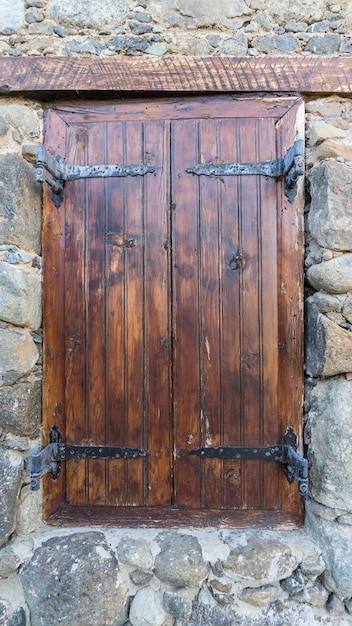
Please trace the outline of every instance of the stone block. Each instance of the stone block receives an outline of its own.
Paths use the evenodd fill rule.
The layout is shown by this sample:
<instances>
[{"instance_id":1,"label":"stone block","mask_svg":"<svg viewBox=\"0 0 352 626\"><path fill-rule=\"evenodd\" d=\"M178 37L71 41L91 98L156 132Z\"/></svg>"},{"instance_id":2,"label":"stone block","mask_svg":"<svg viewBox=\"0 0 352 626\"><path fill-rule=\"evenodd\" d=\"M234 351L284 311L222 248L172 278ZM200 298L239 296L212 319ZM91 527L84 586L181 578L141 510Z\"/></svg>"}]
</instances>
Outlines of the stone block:
<instances>
[{"instance_id":1,"label":"stone block","mask_svg":"<svg viewBox=\"0 0 352 626\"><path fill-rule=\"evenodd\" d=\"M327 139L308 155L307 160L307 166L313 166L322 161L326 159L338 158L343 159L346 161L352 161L352 146L337 142L332 139Z\"/></svg>"},{"instance_id":2,"label":"stone block","mask_svg":"<svg viewBox=\"0 0 352 626\"><path fill-rule=\"evenodd\" d=\"M36 372L32 372L11 386L5 386L0 388L0 428L14 435L19 435L34 436L38 433L41 422L41 375Z\"/></svg>"},{"instance_id":3,"label":"stone block","mask_svg":"<svg viewBox=\"0 0 352 626\"><path fill-rule=\"evenodd\" d=\"M38 116L38 112L35 105L27 105L12 101L11 104L0 103L0 114L12 128L20 130L21 132L28 140L39 139L40 135L40 132Z\"/></svg>"},{"instance_id":4,"label":"stone block","mask_svg":"<svg viewBox=\"0 0 352 626\"><path fill-rule=\"evenodd\" d=\"M145 539L140 537L124 536L118 546L117 553L119 561L142 570L150 570L153 566L153 559L150 548L150 543Z\"/></svg>"},{"instance_id":5,"label":"stone block","mask_svg":"<svg viewBox=\"0 0 352 626\"><path fill-rule=\"evenodd\" d=\"M174 590L165 591L163 595L163 603L165 608L168 613L174 617L179 620L185 620L189 618L191 614L192 610L192 603L191 598L189 592L185 589L172 589Z\"/></svg>"},{"instance_id":6,"label":"stone block","mask_svg":"<svg viewBox=\"0 0 352 626\"><path fill-rule=\"evenodd\" d=\"M132 601L130 609L129 620L132 626L163 626L168 616L163 606L160 594L150 587L145 587L139 590Z\"/></svg>"},{"instance_id":7,"label":"stone block","mask_svg":"<svg viewBox=\"0 0 352 626\"><path fill-rule=\"evenodd\" d=\"M315 307L308 304L307 308L306 341L306 356L305 361L306 373L311 376L320 376L324 377L333 376L348 372L352 372L352 332L343 328L329 319L318 311Z\"/></svg>"},{"instance_id":8,"label":"stone block","mask_svg":"<svg viewBox=\"0 0 352 626\"><path fill-rule=\"evenodd\" d=\"M309 139L309 144L312 145L320 144L327 139L332 138L344 138L348 135L346 131L331 124L325 123L327 122L318 121L313 123L310 130Z\"/></svg>"},{"instance_id":9,"label":"stone block","mask_svg":"<svg viewBox=\"0 0 352 626\"><path fill-rule=\"evenodd\" d=\"M35 181L34 169L20 156L13 154L0 155L0 243L13 244L40 253L41 245L41 185Z\"/></svg>"},{"instance_id":10,"label":"stone block","mask_svg":"<svg viewBox=\"0 0 352 626\"><path fill-rule=\"evenodd\" d=\"M33 330L38 329L41 323L41 276L39 271L27 264L21 265L14 265L0 261L0 319L17 326L27 327Z\"/></svg>"},{"instance_id":11,"label":"stone block","mask_svg":"<svg viewBox=\"0 0 352 626\"><path fill-rule=\"evenodd\" d=\"M62 624L76 626L80 624L93 624L97 626L122 626L127 620L127 588L118 582L119 570L117 560L106 542L103 534L96 532L85 532L50 539L35 551L31 560L23 567L20 576L33 624Z\"/></svg>"},{"instance_id":12,"label":"stone block","mask_svg":"<svg viewBox=\"0 0 352 626\"><path fill-rule=\"evenodd\" d=\"M2 0L0 4L0 28L1 32L6 32L7 29L11 29L13 31L17 30L24 26L24 8L22 0Z\"/></svg>"},{"instance_id":13,"label":"stone block","mask_svg":"<svg viewBox=\"0 0 352 626\"><path fill-rule=\"evenodd\" d=\"M304 52L310 52L316 54L323 55L327 55L336 54L340 49L342 39L340 35L336 34L318 34L312 36L305 47Z\"/></svg>"},{"instance_id":14,"label":"stone block","mask_svg":"<svg viewBox=\"0 0 352 626\"><path fill-rule=\"evenodd\" d=\"M248 51L248 42L247 37L243 34L239 34L227 39L222 42L219 48L219 52L222 54L238 56L246 55Z\"/></svg>"},{"instance_id":15,"label":"stone block","mask_svg":"<svg viewBox=\"0 0 352 626\"><path fill-rule=\"evenodd\" d=\"M306 525L314 539L321 548L326 565L326 569L321 577L321 581L328 590L336 594L341 599L352 597L352 551L351 528L334 522L324 520L311 513L309 509L309 503L307 503L306 516Z\"/></svg>"},{"instance_id":16,"label":"stone block","mask_svg":"<svg viewBox=\"0 0 352 626\"><path fill-rule=\"evenodd\" d=\"M161 550L155 560L155 574L161 581L177 587L197 586L207 576L208 568L203 560L201 548L196 537L181 534L174 531L166 531L158 535L157 540Z\"/></svg>"},{"instance_id":17,"label":"stone block","mask_svg":"<svg viewBox=\"0 0 352 626\"><path fill-rule=\"evenodd\" d=\"M14 551L12 545L8 544L0 550L0 579L5 579L16 573L21 561L19 557Z\"/></svg>"},{"instance_id":18,"label":"stone block","mask_svg":"<svg viewBox=\"0 0 352 626\"><path fill-rule=\"evenodd\" d=\"M128 0L119 0L118 3L113 0L106 0L103 3L99 0L77 0L73 3L69 0L49 0L48 6L50 17L60 25L80 29L86 29L88 28L100 30L105 27L111 29L115 28L127 18L129 10L129 4Z\"/></svg>"},{"instance_id":19,"label":"stone block","mask_svg":"<svg viewBox=\"0 0 352 626\"><path fill-rule=\"evenodd\" d=\"M340 294L346 293L352 289L352 253L347 253L327 261L309 267L306 273L306 278L309 285L319 291L320 289L329 293Z\"/></svg>"},{"instance_id":20,"label":"stone block","mask_svg":"<svg viewBox=\"0 0 352 626\"><path fill-rule=\"evenodd\" d=\"M0 445L0 482L1 486L0 495L0 545L4 544L15 529L16 517L17 500L20 488L23 466L23 461L22 456L18 451L7 450L4 446Z\"/></svg>"},{"instance_id":21,"label":"stone block","mask_svg":"<svg viewBox=\"0 0 352 626\"><path fill-rule=\"evenodd\" d=\"M31 335L28 330L10 328L0 329L0 343L1 347L0 358L0 387L11 385L17 380L32 370L38 359L38 351Z\"/></svg>"},{"instance_id":22,"label":"stone block","mask_svg":"<svg viewBox=\"0 0 352 626\"><path fill-rule=\"evenodd\" d=\"M317 580L313 585L307 587L299 593L295 595L295 601L310 604L311 606L322 607L326 604L329 594L323 585Z\"/></svg>"},{"instance_id":23,"label":"stone block","mask_svg":"<svg viewBox=\"0 0 352 626\"><path fill-rule=\"evenodd\" d=\"M242 590L239 596L240 599L250 605L257 607L262 607L272 603L275 601L278 595L279 591L276 586L269 585L264 587L253 588L249 587Z\"/></svg>"},{"instance_id":24,"label":"stone block","mask_svg":"<svg viewBox=\"0 0 352 626\"><path fill-rule=\"evenodd\" d=\"M352 511L352 424L351 417L352 395L352 381L346 380L344 376L320 380L309 392L308 399L311 406L309 413L309 447L311 490L312 497L320 503L326 506L348 512Z\"/></svg>"},{"instance_id":25,"label":"stone block","mask_svg":"<svg viewBox=\"0 0 352 626\"><path fill-rule=\"evenodd\" d=\"M271 16L274 23L284 25L290 21L301 21L303 17L306 22L310 23L313 21L317 21L323 18L326 8L326 0L317 0L313 3L309 0L297 0L293 2L290 0L280 0L280 3L276 0L266 0L266 10Z\"/></svg>"},{"instance_id":26,"label":"stone block","mask_svg":"<svg viewBox=\"0 0 352 626\"><path fill-rule=\"evenodd\" d=\"M221 28L233 26L233 21L239 18L250 15L252 11L244 0L224 0L220 3L215 3L211 0L199 0L196 2L190 0L164 0L161 2L158 0L149 0L148 9L155 14L158 22L162 25L168 27L180 27L185 29L194 28L202 28L217 27Z\"/></svg>"},{"instance_id":27,"label":"stone block","mask_svg":"<svg viewBox=\"0 0 352 626\"><path fill-rule=\"evenodd\" d=\"M252 46L260 52L268 54L285 54L293 52L299 48L299 43L297 39L291 34L284 34L282 35L267 35L255 38L252 43Z\"/></svg>"},{"instance_id":28,"label":"stone block","mask_svg":"<svg viewBox=\"0 0 352 626\"><path fill-rule=\"evenodd\" d=\"M309 231L322 247L343 251L352 249L352 205L351 200L352 168L344 164L333 161L328 161L317 166L312 169L309 176L312 200L308 218ZM325 141L321 147L325 145Z\"/></svg>"}]
</instances>

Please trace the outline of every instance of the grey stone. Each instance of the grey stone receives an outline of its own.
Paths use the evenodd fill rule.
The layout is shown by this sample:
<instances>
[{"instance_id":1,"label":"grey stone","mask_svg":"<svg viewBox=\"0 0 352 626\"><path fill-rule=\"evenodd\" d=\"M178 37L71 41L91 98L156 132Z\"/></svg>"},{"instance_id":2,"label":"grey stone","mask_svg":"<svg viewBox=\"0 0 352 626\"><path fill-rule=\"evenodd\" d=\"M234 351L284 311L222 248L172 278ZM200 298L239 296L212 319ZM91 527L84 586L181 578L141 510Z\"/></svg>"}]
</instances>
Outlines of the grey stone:
<instances>
[{"instance_id":1,"label":"grey stone","mask_svg":"<svg viewBox=\"0 0 352 626\"><path fill-rule=\"evenodd\" d=\"M307 603L311 605L311 606L322 607L326 604L329 594L329 593L325 588L319 581L315 581L315 582L312 586L308 586L301 592L296 594L294 599L298 602Z\"/></svg>"},{"instance_id":2,"label":"grey stone","mask_svg":"<svg viewBox=\"0 0 352 626\"><path fill-rule=\"evenodd\" d=\"M303 19L309 23L323 19L326 9L326 0L317 0L313 3L309 0L297 0L294 2L287 0L266 0L266 9L271 16L274 23L280 24L284 24L290 21L299 21Z\"/></svg>"},{"instance_id":3,"label":"grey stone","mask_svg":"<svg viewBox=\"0 0 352 626\"><path fill-rule=\"evenodd\" d=\"M336 296L321 292L316 292L307 299L308 306L313 306L321 313L340 312L342 307L340 299ZM351 300L351 314L352 312L352 298ZM343 307L346 303L345 300Z\"/></svg>"},{"instance_id":4,"label":"grey stone","mask_svg":"<svg viewBox=\"0 0 352 626\"><path fill-rule=\"evenodd\" d=\"M41 240L41 191L40 184L35 181L33 168L28 165L25 160L14 154L12 155L0 155L0 242L15 244L21 247L34 250L40 254Z\"/></svg>"},{"instance_id":5,"label":"grey stone","mask_svg":"<svg viewBox=\"0 0 352 626\"><path fill-rule=\"evenodd\" d=\"M261 11L256 14L255 18L257 22L261 27L263 29L267 31L271 31L272 25L270 19L266 11Z\"/></svg>"},{"instance_id":6,"label":"grey stone","mask_svg":"<svg viewBox=\"0 0 352 626\"><path fill-rule=\"evenodd\" d=\"M326 31L329 27L329 22L324 20L324 21L315 22L315 23L310 25L308 29L308 32L311 33L311 32L322 33L326 32Z\"/></svg>"},{"instance_id":7,"label":"grey stone","mask_svg":"<svg viewBox=\"0 0 352 626\"><path fill-rule=\"evenodd\" d=\"M129 24L129 27L131 31L134 35L141 35L152 32L153 30L153 26L149 24L133 22Z\"/></svg>"},{"instance_id":8,"label":"grey stone","mask_svg":"<svg viewBox=\"0 0 352 626\"><path fill-rule=\"evenodd\" d=\"M32 372L13 385L0 388L0 426L12 434L17 435L22 435L33 436L37 435L40 428L41 420L41 377L37 372Z\"/></svg>"},{"instance_id":9,"label":"grey stone","mask_svg":"<svg viewBox=\"0 0 352 626\"><path fill-rule=\"evenodd\" d=\"M219 52L222 54L239 56L247 54L248 50L248 42L247 37L243 34L239 34L223 41L219 47Z\"/></svg>"},{"instance_id":10,"label":"grey stone","mask_svg":"<svg viewBox=\"0 0 352 626\"><path fill-rule=\"evenodd\" d=\"M282 35L269 35L258 37L253 40L252 45L254 47L260 52L268 54L284 54L296 51L299 47L299 43L295 37L291 34L286 34Z\"/></svg>"},{"instance_id":11,"label":"grey stone","mask_svg":"<svg viewBox=\"0 0 352 626\"><path fill-rule=\"evenodd\" d=\"M309 228L312 235L323 247L341 251L352 249L352 208L350 200L350 191L352 183L352 169L346 165L332 161L328 161L313 168L309 176L312 200L308 220ZM322 147L328 143L324 142Z\"/></svg>"},{"instance_id":12,"label":"grey stone","mask_svg":"<svg viewBox=\"0 0 352 626\"><path fill-rule=\"evenodd\" d=\"M258 607L262 607L272 603L275 601L278 595L278 589L276 586L269 585L265 586L254 588L249 587L242 590L239 596L239 598L248 604Z\"/></svg>"},{"instance_id":13,"label":"grey stone","mask_svg":"<svg viewBox=\"0 0 352 626\"><path fill-rule=\"evenodd\" d=\"M196 586L207 576L208 569L203 560L201 548L197 539L193 536L181 534L175 531L166 531L158 535L157 540L161 550L155 560L155 573L158 578L164 582L177 587Z\"/></svg>"},{"instance_id":14,"label":"grey stone","mask_svg":"<svg viewBox=\"0 0 352 626\"><path fill-rule=\"evenodd\" d=\"M23 607L18 607L14 612L12 616L11 625L12 626L26 626L26 622L27 624L25 609L24 611Z\"/></svg>"},{"instance_id":15,"label":"grey stone","mask_svg":"<svg viewBox=\"0 0 352 626\"><path fill-rule=\"evenodd\" d=\"M342 313L343 315L349 323L352 323L352 296L348 296L344 302L342 308Z\"/></svg>"},{"instance_id":16,"label":"grey stone","mask_svg":"<svg viewBox=\"0 0 352 626\"><path fill-rule=\"evenodd\" d=\"M345 602L346 611L351 615L352 615L352 598L348 599L346 599Z\"/></svg>"},{"instance_id":17,"label":"grey stone","mask_svg":"<svg viewBox=\"0 0 352 626\"><path fill-rule=\"evenodd\" d=\"M6 135L10 127L6 120L2 117L0 117L0 136L2 136L2 137Z\"/></svg>"},{"instance_id":18,"label":"grey stone","mask_svg":"<svg viewBox=\"0 0 352 626\"><path fill-rule=\"evenodd\" d=\"M142 570L150 570L153 566L153 558L151 553L150 544L146 539L139 537L125 536L119 543L117 551L118 559L122 562L132 566L137 567Z\"/></svg>"},{"instance_id":19,"label":"grey stone","mask_svg":"<svg viewBox=\"0 0 352 626\"><path fill-rule=\"evenodd\" d=\"M22 455L18 452L6 449L0 444L0 482L1 486L0 495L0 545L4 544L15 529L16 511L16 505L20 487L23 468L23 462Z\"/></svg>"},{"instance_id":20,"label":"grey stone","mask_svg":"<svg viewBox=\"0 0 352 626\"><path fill-rule=\"evenodd\" d=\"M45 3L44 0L26 0L25 3L25 8L34 7L39 8L43 8Z\"/></svg>"},{"instance_id":21,"label":"grey stone","mask_svg":"<svg viewBox=\"0 0 352 626\"><path fill-rule=\"evenodd\" d=\"M325 567L325 563L321 555L321 552L318 547L313 541L305 542L304 543L301 539L300 544L302 548L303 558L300 564L300 569L303 574L309 578L310 577L314 579L318 576L324 571Z\"/></svg>"},{"instance_id":22,"label":"grey stone","mask_svg":"<svg viewBox=\"0 0 352 626\"><path fill-rule=\"evenodd\" d=\"M328 379L322 379L310 390L309 397L311 408L309 414L310 439L309 444L311 488L312 497L320 503L329 507L347 511L352 510L352 424L351 417L352 395L352 381L347 380L343 377L336 377Z\"/></svg>"},{"instance_id":23,"label":"grey stone","mask_svg":"<svg viewBox=\"0 0 352 626\"><path fill-rule=\"evenodd\" d=\"M352 372L352 332L343 328L323 315L313 306L307 305L307 312L306 337L306 373L311 376L321 376L325 377L332 376L348 372Z\"/></svg>"},{"instance_id":24,"label":"grey stone","mask_svg":"<svg viewBox=\"0 0 352 626\"><path fill-rule=\"evenodd\" d=\"M37 22L42 22L44 19L44 13L41 9L33 7L26 11L25 18L27 23L31 24Z\"/></svg>"},{"instance_id":25,"label":"grey stone","mask_svg":"<svg viewBox=\"0 0 352 626\"><path fill-rule=\"evenodd\" d=\"M30 333L28 330L10 328L0 329L0 343L1 347L0 358L0 386L12 385L17 379L26 374L34 367L38 359L38 351Z\"/></svg>"},{"instance_id":26,"label":"grey stone","mask_svg":"<svg viewBox=\"0 0 352 626\"><path fill-rule=\"evenodd\" d=\"M192 603L191 598L187 590L183 589L173 589L175 590L165 591L163 595L163 603L165 608L168 613L174 617L179 620L187 619L190 617L192 610Z\"/></svg>"},{"instance_id":27,"label":"grey stone","mask_svg":"<svg viewBox=\"0 0 352 626\"><path fill-rule=\"evenodd\" d=\"M323 290L329 293L341 294L346 293L352 289L352 253L346 253L330 260L310 267L306 273L307 283L316 290Z\"/></svg>"},{"instance_id":28,"label":"grey stone","mask_svg":"<svg viewBox=\"0 0 352 626\"><path fill-rule=\"evenodd\" d=\"M129 19L134 19L142 23L149 23L152 21L152 17L150 14L140 10L138 11L136 11L129 16L131 18Z\"/></svg>"},{"instance_id":29,"label":"grey stone","mask_svg":"<svg viewBox=\"0 0 352 626\"><path fill-rule=\"evenodd\" d=\"M25 265L16 267L7 263L0 261L0 319L17 326L22 326L30 328L34 330L40 327L41 321L41 276L39 271Z\"/></svg>"},{"instance_id":30,"label":"grey stone","mask_svg":"<svg viewBox=\"0 0 352 626\"><path fill-rule=\"evenodd\" d=\"M181 15L193 18L197 27L206 27L223 24L225 19L238 17L244 15L249 15L251 12L246 4L243 0L224 0L220 3L215 3L211 0L199 0L195 2L192 0L176 0L175 5Z\"/></svg>"},{"instance_id":31,"label":"grey stone","mask_svg":"<svg viewBox=\"0 0 352 626\"><path fill-rule=\"evenodd\" d=\"M238 545L232 549L230 554L224 565L227 575L234 579L235 581L243 583L248 587L259 587L267 585L271 585L290 575L296 568L298 564L298 557L293 552L290 546L278 540L254 536L250 536L241 540L240 536L238 539Z\"/></svg>"},{"instance_id":32,"label":"grey stone","mask_svg":"<svg viewBox=\"0 0 352 626\"><path fill-rule=\"evenodd\" d=\"M32 624L42 625L55 624L60 625L95 624L95 626L121 626L127 621L127 587L118 584L118 564L114 555L105 541L104 534L97 532L85 532L50 539L35 551L33 557L23 568L20 574L26 600L30 610Z\"/></svg>"},{"instance_id":33,"label":"grey stone","mask_svg":"<svg viewBox=\"0 0 352 626\"><path fill-rule=\"evenodd\" d=\"M138 591L136 595L133 599L130 608L129 619L132 626L162 626L167 618L167 614L165 610L159 593L155 591L150 587L144 587Z\"/></svg>"},{"instance_id":34,"label":"grey stone","mask_svg":"<svg viewBox=\"0 0 352 626\"><path fill-rule=\"evenodd\" d=\"M46 20L40 23L34 23L30 24L28 29L28 33L32 35L52 35L53 33L54 27L52 22ZM39 50L46 50L46 44L42 45L42 40L39 40Z\"/></svg>"},{"instance_id":35,"label":"grey stone","mask_svg":"<svg viewBox=\"0 0 352 626\"><path fill-rule=\"evenodd\" d=\"M308 24L306 22L298 21L289 21L285 26L285 30L288 32L292 32L296 33L301 32L306 32L308 28Z\"/></svg>"},{"instance_id":36,"label":"grey stone","mask_svg":"<svg viewBox=\"0 0 352 626\"><path fill-rule=\"evenodd\" d=\"M83 40L77 40L71 41L67 43L67 51L71 54L81 53L84 54L88 53L98 55L101 53L105 46L99 39L90 36Z\"/></svg>"},{"instance_id":37,"label":"grey stone","mask_svg":"<svg viewBox=\"0 0 352 626\"><path fill-rule=\"evenodd\" d=\"M8 602L4 599L0 598L0 623L4 626L10 626L11 608L9 602Z\"/></svg>"},{"instance_id":38,"label":"grey stone","mask_svg":"<svg viewBox=\"0 0 352 626\"><path fill-rule=\"evenodd\" d=\"M128 0L121 0L117 3L112 0L107 0L103 3L99 0L76 0L74 3L69 0L49 0L48 6L51 18L56 21L59 25L81 29L85 28L100 29L104 27L114 28L127 18L128 12Z\"/></svg>"},{"instance_id":39,"label":"grey stone","mask_svg":"<svg viewBox=\"0 0 352 626\"><path fill-rule=\"evenodd\" d=\"M341 515L337 517L337 519L338 523L347 525L352 526L352 513L348 513L348 514Z\"/></svg>"},{"instance_id":40,"label":"grey stone","mask_svg":"<svg viewBox=\"0 0 352 626\"><path fill-rule=\"evenodd\" d=\"M122 52L133 55L137 52L143 52L149 47L149 43L146 39L129 36L125 36L121 35L116 37L108 42L109 49L118 52Z\"/></svg>"},{"instance_id":41,"label":"grey stone","mask_svg":"<svg viewBox=\"0 0 352 626\"><path fill-rule=\"evenodd\" d=\"M328 612L334 615L343 615L345 612L345 607L344 602L333 593L331 593L328 599L326 604L326 608Z\"/></svg>"},{"instance_id":42,"label":"grey stone","mask_svg":"<svg viewBox=\"0 0 352 626\"><path fill-rule=\"evenodd\" d=\"M24 9L22 0L3 0L0 4L0 18L1 30L3 33L6 29L10 29L15 31L21 28L24 24Z\"/></svg>"},{"instance_id":43,"label":"grey stone","mask_svg":"<svg viewBox=\"0 0 352 626\"><path fill-rule=\"evenodd\" d=\"M291 595L294 595L300 592L304 589L306 582L302 572L299 568L293 572L291 576L281 581L281 586L285 591Z\"/></svg>"},{"instance_id":44,"label":"grey stone","mask_svg":"<svg viewBox=\"0 0 352 626\"><path fill-rule=\"evenodd\" d=\"M7 545L0 549L0 579L4 579L8 578L16 572L20 564L20 560L17 554L13 550L12 545Z\"/></svg>"},{"instance_id":45,"label":"grey stone","mask_svg":"<svg viewBox=\"0 0 352 626\"><path fill-rule=\"evenodd\" d=\"M164 55L167 51L167 47L163 45L162 45L155 44L151 45L145 49L145 53L151 55L160 56Z\"/></svg>"},{"instance_id":46,"label":"grey stone","mask_svg":"<svg viewBox=\"0 0 352 626\"><path fill-rule=\"evenodd\" d=\"M147 572L137 569L129 573L129 576L133 584L137 586L143 586L149 583L152 578L153 578L153 574L151 572Z\"/></svg>"},{"instance_id":47,"label":"grey stone","mask_svg":"<svg viewBox=\"0 0 352 626\"><path fill-rule=\"evenodd\" d=\"M341 44L341 36L337 34L325 34L323 35L313 35L309 40L304 50L306 52L311 52L315 54L324 55L333 54L339 52Z\"/></svg>"}]
</instances>

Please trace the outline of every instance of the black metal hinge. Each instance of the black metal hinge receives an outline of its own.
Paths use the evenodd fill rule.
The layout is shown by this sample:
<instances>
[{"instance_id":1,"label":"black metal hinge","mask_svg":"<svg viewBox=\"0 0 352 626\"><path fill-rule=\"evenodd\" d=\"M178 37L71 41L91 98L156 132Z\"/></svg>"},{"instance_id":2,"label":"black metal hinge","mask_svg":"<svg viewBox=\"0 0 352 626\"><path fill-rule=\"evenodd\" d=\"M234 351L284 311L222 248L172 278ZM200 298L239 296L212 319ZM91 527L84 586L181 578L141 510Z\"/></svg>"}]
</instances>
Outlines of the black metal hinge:
<instances>
[{"instance_id":1,"label":"black metal hinge","mask_svg":"<svg viewBox=\"0 0 352 626\"><path fill-rule=\"evenodd\" d=\"M198 175L215 176L261 175L276 178L284 177L286 197L292 203L297 193L297 184L298 178L304 174L304 144L303 140L296 140L294 144L288 150L284 158L259 162L235 163L210 163L198 164L192 167L186 168L186 172Z\"/></svg>"},{"instance_id":2,"label":"black metal hinge","mask_svg":"<svg viewBox=\"0 0 352 626\"><path fill-rule=\"evenodd\" d=\"M114 446L94 446L74 445L62 443L60 433L55 425L50 432L50 443L37 454L33 455L29 458L30 480L30 490L35 491L39 489L40 485L40 479L49 472L55 481L60 473L61 465L61 461L67 461L71 459L134 459L147 456L150 451L137 448Z\"/></svg>"},{"instance_id":3,"label":"black metal hinge","mask_svg":"<svg viewBox=\"0 0 352 626\"><path fill-rule=\"evenodd\" d=\"M155 168L146 166L142 164L134 165L101 165L85 166L71 165L64 162L60 156L53 157L42 144L36 148L36 180L40 182L46 182L52 190L53 200L57 208L61 204L63 197L64 181L71 181L83 178L100 178L115 177L138 176L143 176L148 173L155 173ZM52 178L47 175L47 171L51 174Z\"/></svg>"},{"instance_id":4,"label":"black metal hinge","mask_svg":"<svg viewBox=\"0 0 352 626\"><path fill-rule=\"evenodd\" d=\"M285 445L276 444L269 446L235 446L203 447L189 450L190 454L198 455L202 458L210 458L248 460L272 461L286 465L286 477L291 484L295 478L298 483L298 491L300 495L306 496L308 492L308 461L296 452L296 445L297 439L292 428L289 428L284 437Z\"/></svg>"}]
</instances>

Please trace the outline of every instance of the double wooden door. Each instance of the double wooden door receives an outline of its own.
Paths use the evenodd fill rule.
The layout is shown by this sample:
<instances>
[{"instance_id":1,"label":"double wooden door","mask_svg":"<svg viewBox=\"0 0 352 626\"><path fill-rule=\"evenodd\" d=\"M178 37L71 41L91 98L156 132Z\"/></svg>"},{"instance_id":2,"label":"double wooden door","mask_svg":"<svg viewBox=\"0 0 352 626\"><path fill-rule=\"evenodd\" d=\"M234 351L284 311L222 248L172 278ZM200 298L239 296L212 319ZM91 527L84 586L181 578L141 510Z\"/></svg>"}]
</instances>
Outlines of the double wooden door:
<instances>
[{"instance_id":1,"label":"double wooden door","mask_svg":"<svg viewBox=\"0 0 352 626\"><path fill-rule=\"evenodd\" d=\"M66 183L63 202L57 208L46 190L44 233L44 419L47 432L56 423L66 443L137 447L149 453L129 460L71 460L63 467L57 483L46 480L46 514L71 520L74 515L124 522L128 519L203 524L259 519L265 511L298 519L300 507L294 486L287 486L282 466L270 462L205 459L191 452L201 446L243 445L252 446L279 443L288 425L299 432L301 404L301 193L292 204L285 197L282 180L261 176L203 176L186 171L200 163L256 162L282 157L300 131L301 103L295 99L246 100L220 96L52 107L46 113L46 148L74 165L117 164L145 165L153 170L133 176L81 179Z\"/></svg>"}]
</instances>

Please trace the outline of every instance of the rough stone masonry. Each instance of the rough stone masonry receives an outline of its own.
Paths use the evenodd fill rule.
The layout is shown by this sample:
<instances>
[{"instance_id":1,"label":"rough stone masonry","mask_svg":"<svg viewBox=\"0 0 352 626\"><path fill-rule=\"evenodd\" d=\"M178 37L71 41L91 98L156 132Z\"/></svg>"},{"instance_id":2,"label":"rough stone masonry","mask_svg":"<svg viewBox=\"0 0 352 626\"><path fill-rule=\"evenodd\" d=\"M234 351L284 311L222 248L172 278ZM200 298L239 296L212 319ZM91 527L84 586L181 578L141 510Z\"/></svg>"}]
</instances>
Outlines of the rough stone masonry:
<instances>
[{"instance_id":1,"label":"rough stone masonry","mask_svg":"<svg viewBox=\"0 0 352 626\"><path fill-rule=\"evenodd\" d=\"M307 274L305 439L310 466L310 495L306 503L305 529L186 529L182 530L81 528L53 529L42 523L41 494L28 492L28 456L41 445L41 188L34 178L35 145L42 140L42 104L23 98L1 98L0 105L0 483L0 623L6 626L54 626L61 624L156 626L210 625L283 626L351 625L352 621L352 218L352 101L332 94L324 98L312 98L306 101L307 152L306 259ZM209 55L351 55L352 4L346 0L337 3L324 0L219 0L215 3L208 0L104 0L3 0L0 6L0 55L28 56Z\"/></svg>"}]
</instances>

